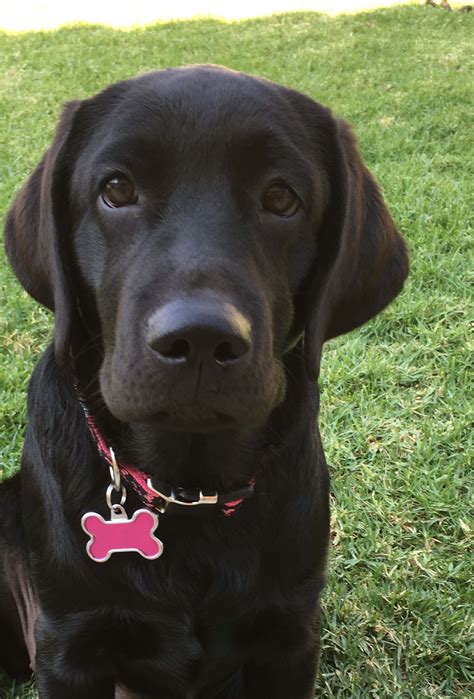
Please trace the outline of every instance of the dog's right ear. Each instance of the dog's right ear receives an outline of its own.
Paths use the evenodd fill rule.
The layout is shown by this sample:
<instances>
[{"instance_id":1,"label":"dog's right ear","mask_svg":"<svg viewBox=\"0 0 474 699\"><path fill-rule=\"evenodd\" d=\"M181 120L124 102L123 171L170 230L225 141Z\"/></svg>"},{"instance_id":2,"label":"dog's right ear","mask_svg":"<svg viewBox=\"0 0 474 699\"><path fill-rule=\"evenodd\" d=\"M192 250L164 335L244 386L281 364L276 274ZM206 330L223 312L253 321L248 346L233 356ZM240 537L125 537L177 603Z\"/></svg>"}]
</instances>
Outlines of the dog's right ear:
<instances>
[{"instance_id":1,"label":"dog's right ear","mask_svg":"<svg viewBox=\"0 0 474 699\"><path fill-rule=\"evenodd\" d=\"M68 148L76 117L82 103L78 101L70 101L64 108L53 142L17 196L7 216L5 231L5 247L11 266L22 285L31 296L55 313L55 342L56 356L62 361L68 350L73 315L77 312L68 269L67 212L69 206L68 183L72 156Z\"/></svg>"}]
</instances>

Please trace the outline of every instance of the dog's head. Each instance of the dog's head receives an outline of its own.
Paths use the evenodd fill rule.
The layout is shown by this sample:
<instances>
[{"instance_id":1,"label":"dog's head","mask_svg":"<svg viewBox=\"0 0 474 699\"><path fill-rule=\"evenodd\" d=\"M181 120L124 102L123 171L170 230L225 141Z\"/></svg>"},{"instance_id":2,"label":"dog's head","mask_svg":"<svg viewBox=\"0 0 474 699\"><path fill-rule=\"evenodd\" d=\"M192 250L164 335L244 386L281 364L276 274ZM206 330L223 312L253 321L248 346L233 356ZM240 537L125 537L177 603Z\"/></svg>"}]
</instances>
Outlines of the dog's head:
<instances>
[{"instance_id":1,"label":"dog's head","mask_svg":"<svg viewBox=\"0 0 474 699\"><path fill-rule=\"evenodd\" d=\"M211 66L165 70L113 85L92 99L67 104L53 143L17 198L6 221L6 245L11 264L24 287L34 298L55 312L56 357L66 366L79 345L94 334L100 337L102 360L99 383L106 405L117 419L128 422L152 421L166 429L206 430L235 425L248 426L261 424L285 395L286 379L283 364L285 354L303 335L308 376L316 378L323 341L359 326L380 311L400 290L407 273L407 253L372 176L362 163L349 127L311 99L265 80Z\"/></svg>"}]
</instances>

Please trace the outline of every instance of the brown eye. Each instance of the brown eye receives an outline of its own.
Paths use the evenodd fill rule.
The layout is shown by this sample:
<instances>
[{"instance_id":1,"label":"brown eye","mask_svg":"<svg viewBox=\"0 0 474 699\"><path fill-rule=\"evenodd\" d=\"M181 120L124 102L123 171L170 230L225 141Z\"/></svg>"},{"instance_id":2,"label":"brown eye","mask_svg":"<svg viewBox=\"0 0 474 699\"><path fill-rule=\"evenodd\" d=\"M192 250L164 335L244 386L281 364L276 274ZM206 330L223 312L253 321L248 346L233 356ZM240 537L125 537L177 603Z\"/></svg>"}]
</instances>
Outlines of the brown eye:
<instances>
[{"instance_id":1,"label":"brown eye","mask_svg":"<svg viewBox=\"0 0 474 699\"><path fill-rule=\"evenodd\" d=\"M134 186L126 177L115 177L106 183L102 191L102 199L109 207L116 208L136 204L138 200L138 196Z\"/></svg>"},{"instance_id":2,"label":"brown eye","mask_svg":"<svg viewBox=\"0 0 474 699\"><path fill-rule=\"evenodd\" d=\"M283 184L272 184L265 192L262 197L261 202L264 209L280 216L290 217L300 208L300 200L294 192Z\"/></svg>"}]
</instances>

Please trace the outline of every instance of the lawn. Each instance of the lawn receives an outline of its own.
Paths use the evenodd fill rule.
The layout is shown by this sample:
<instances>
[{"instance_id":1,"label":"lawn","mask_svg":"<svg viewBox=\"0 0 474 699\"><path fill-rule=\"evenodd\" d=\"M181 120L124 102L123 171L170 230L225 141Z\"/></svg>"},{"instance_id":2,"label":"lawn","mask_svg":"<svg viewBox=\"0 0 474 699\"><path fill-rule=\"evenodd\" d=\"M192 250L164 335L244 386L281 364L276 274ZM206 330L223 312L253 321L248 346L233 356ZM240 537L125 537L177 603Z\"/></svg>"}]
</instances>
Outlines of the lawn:
<instances>
[{"instance_id":1,"label":"lawn","mask_svg":"<svg viewBox=\"0 0 474 699\"><path fill-rule=\"evenodd\" d=\"M160 24L127 32L85 25L22 35L0 34L0 164L1 172L0 209L2 213L50 140L62 101L90 95L108 83L153 69L189 63L211 62L264 76L298 89L328 105L354 125L366 161L379 180L395 218L411 249L411 276L402 294L388 310L357 332L327 344L323 363L321 429L332 474L333 540L328 585L324 594L323 653L317 695L327 697L469 697L474 695L472 658L469 654L471 593L469 496L472 504L472 436L469 417L469 312L472 308L468 275L472 271L473 159L473 13L448 12L423 6L406 6L350 16L329 17L311 12L231 23L206 20ZM0 359L0 479L18 468L25 422L25 390L32 367L51 336L51 317L22 292L2 256L0 263L2 353ZM0 679L0 699L35 698L34 689Z\"/></svg>"}]
</instances>

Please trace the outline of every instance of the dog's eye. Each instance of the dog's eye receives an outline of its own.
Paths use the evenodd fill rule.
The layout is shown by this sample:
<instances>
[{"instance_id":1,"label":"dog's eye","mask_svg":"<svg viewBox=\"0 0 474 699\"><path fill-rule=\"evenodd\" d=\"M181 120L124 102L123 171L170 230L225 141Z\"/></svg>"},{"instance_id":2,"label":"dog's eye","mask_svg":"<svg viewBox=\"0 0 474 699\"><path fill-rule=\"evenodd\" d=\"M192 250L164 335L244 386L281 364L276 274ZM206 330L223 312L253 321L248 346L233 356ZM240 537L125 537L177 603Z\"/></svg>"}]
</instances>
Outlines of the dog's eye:
<instances>
[{"instance_id":1,"label":"dog's eye","mask_svg":"<svg viewBox=\"0 0 474 699\"><path fill-rule=\"evenodd\" d=\"M138 196L134 186L126 177L115 177L107 181L102 191L102 199L109 207L116 208L136 204L138 200Z\"/></svg>"},{"instance_id":2,"label":"dog's eye","mask_svg":"<svg viewBox=\"0 0 474 699\"><path fill-rule=\"evenodd\" d=\"M261 202L264 209L272 213L282 216L289 217L296 213L300 206L300 201L296 194L288 187L283 184L272 184L265 192L262 197Z\"/></svg>"}]
</instances>

